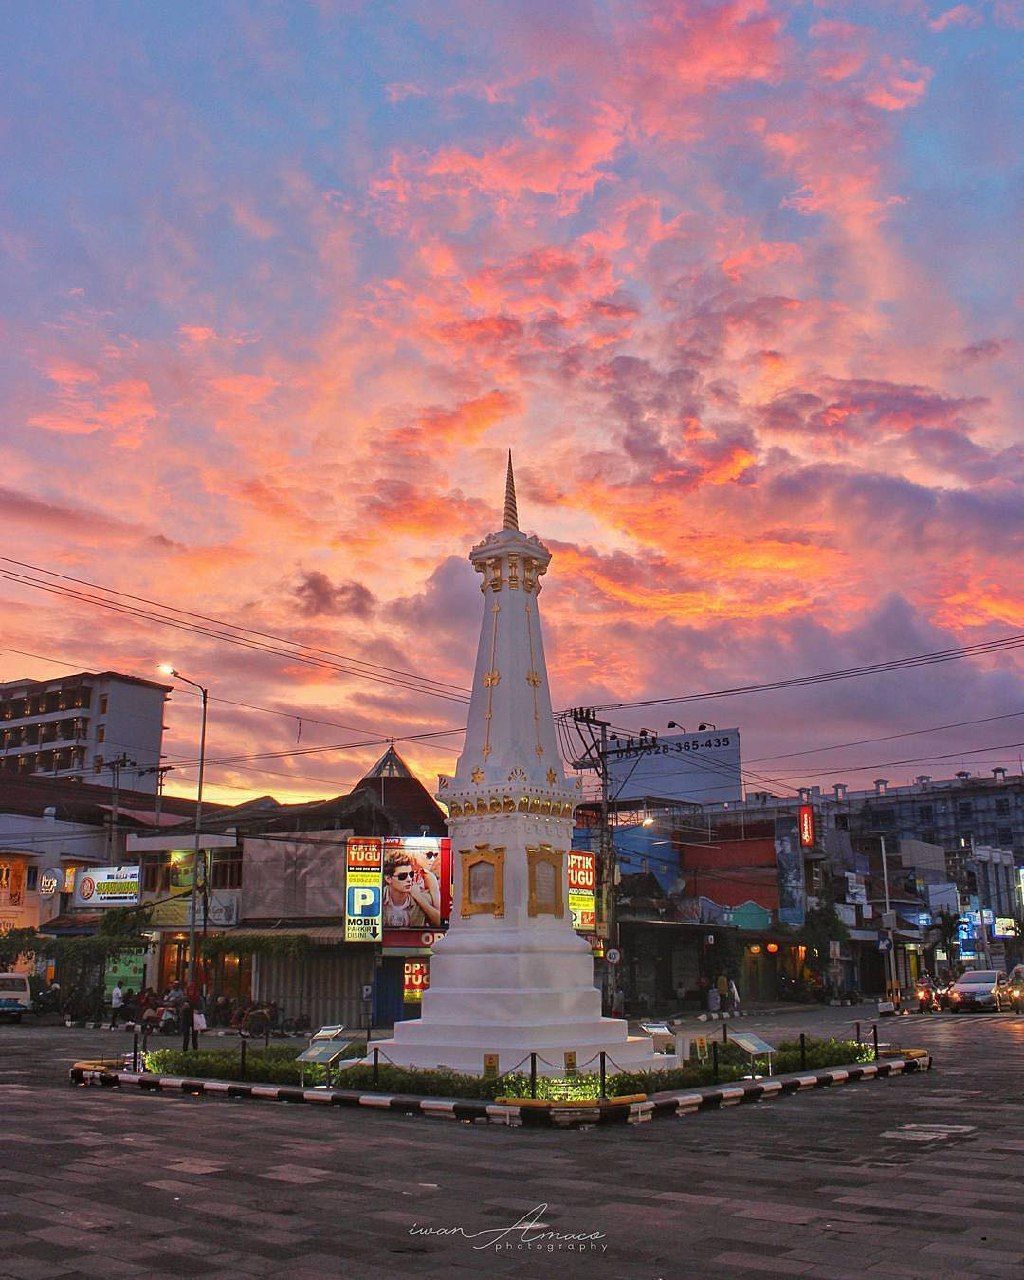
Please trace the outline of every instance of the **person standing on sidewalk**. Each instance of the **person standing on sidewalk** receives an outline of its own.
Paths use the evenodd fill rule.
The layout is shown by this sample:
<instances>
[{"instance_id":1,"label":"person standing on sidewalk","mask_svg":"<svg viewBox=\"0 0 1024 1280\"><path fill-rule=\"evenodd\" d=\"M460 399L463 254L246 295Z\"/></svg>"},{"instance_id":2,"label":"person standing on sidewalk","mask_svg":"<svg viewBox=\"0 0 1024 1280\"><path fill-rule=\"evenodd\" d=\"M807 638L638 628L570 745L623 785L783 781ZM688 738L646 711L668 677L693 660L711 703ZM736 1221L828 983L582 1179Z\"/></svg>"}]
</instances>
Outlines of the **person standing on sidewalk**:
<instances>
[{"instance_id":1,"label":"person standing on sidewalk","mask_svg":"<svg viewBox=\"0 0 1024 1280\"><path fill-rule=\"evenodd\" d=\"M117 1026L118 1020L123 1008L124 1000L122 989L119 980L116 980L113 989L111 997L111 1003L112 1009L110 1026L112 1030Z\"/></svg>"},{"instance_id":2,"label":"person standing on sidewalk","mask_svg":"<svg viewBox=\"0 0 1024 1280\"><path fill-rule=\"evenodd\" d=\"M186 1001L181 1004L179 1014L181 1027L183 1036L182 1051L187 1053L191 1039L191 1047L193 1051L198 1050L198 1033L195 1025L193 1005Z\"/></svg>"}]
</instances>

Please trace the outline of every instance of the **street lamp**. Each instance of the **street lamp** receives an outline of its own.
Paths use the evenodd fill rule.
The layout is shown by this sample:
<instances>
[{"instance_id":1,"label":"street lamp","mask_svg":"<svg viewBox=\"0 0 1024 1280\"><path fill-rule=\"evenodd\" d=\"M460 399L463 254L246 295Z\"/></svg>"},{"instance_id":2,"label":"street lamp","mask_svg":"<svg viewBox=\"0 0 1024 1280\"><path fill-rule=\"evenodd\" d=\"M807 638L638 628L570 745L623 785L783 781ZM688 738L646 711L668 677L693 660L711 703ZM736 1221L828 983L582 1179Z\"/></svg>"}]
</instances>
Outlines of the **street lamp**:
<instances>
[{"instance_id":1,"label":"street lamp","mask_svg":"<svg viewBox=\"0 0 1024 1280\"><path fill-rule=\"evenodd\" d=\"M190 902L189 954L188 983L190 989L194 989L196 966L196 901L200 853L206 736L209 692L207 688L183 675L170 664L160 664L159 671L198 690L201 697L201 723L197 791L194 833L193 868Z\"/></svg>"}]
</instances>

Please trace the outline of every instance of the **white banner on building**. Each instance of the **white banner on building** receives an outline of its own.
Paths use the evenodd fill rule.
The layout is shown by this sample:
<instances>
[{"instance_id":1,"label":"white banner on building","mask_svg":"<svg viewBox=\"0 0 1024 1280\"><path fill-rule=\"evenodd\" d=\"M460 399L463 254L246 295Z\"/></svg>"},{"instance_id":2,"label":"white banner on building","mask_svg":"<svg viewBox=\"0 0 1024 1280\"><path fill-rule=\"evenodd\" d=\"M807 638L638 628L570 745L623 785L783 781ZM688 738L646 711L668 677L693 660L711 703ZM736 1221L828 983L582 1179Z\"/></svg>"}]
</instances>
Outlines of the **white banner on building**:
<instances>
[{"instance_id":1,"label":"white banner on building","mask_svg":"<svg viewBox=\"0 0 1024 1280\"><path fill-rule=\"evenodd\" d=\"M97 908L137 905L139 901L140 879L140 867L135 865L80 868L76 871L72 905L77 908Z\"/></svg>"}]
</instances>

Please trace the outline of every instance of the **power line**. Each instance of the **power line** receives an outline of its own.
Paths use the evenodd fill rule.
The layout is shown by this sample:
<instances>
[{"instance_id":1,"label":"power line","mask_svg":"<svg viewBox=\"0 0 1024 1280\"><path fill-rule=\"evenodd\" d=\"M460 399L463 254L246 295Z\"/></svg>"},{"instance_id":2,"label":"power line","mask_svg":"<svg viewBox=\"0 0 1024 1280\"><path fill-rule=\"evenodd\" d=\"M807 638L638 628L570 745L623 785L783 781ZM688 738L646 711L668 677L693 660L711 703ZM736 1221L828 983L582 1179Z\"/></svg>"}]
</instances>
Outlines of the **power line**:
<instances>
[{"instance_id":1,"label":"power line","mask_svg":"<svg viewBox=\"0 0 1024 1280\"><path fill-rule=\"evenodd\" d=\"M307 665L463 704L468 700L465 688L410 672L354 658L315 646L306 645L283 637L123 592L1 556L0 561L17 568L0 570L0 576L19 585L126 616L281 657ZM151 607L142 609L132 600ZM79 584L65 587L61 582Z\"/></svg>"},{"instance_id":2,"label":"power line","mask_svg":"<svg viewBox=\"0 0 1024 1280\"><path fill-rule=\"evenodd\" d=\"M671 697L595 705L592 710L602 712L681 704L824 683L955 661L965 658L1015 650L1024 647L1024 633L1017 633L995 640L910 656L859 667L830 671L750 685L736 686L699 693Z\"/></svg>"}]
</instances>

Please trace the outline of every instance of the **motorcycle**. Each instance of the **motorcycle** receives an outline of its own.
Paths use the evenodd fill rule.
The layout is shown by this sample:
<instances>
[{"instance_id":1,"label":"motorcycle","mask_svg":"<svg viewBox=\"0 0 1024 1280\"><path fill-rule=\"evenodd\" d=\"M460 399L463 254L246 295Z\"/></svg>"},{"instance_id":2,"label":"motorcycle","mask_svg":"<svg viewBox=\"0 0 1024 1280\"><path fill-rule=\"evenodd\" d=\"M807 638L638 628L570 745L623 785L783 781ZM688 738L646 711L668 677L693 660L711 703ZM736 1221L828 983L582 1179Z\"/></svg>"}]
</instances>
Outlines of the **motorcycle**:
<instances>
[{"instance_id":1,"label":"motorcycle","mask_svg":"<svg viewBox=\"0 0 1024 1280\"><path fill-rule=\"evenodd\" d=\"M918 982L916 989L916 995L918 1003L918 1013L940 1012L942 1006L938 991L931 982Z\"/></svg>"},{"instance_id":2,"label":"motorcycle","mask_svg":"<svg viewBox=\"0 0 1024 1280\"><path fill-rule=\"evenodd\" d=\"M1011 984L1009 993L1012 1003L1013 1011L1020 1014L1024 1008L1024 980L1018 980Z\"/></svg>"}]
</instances>

